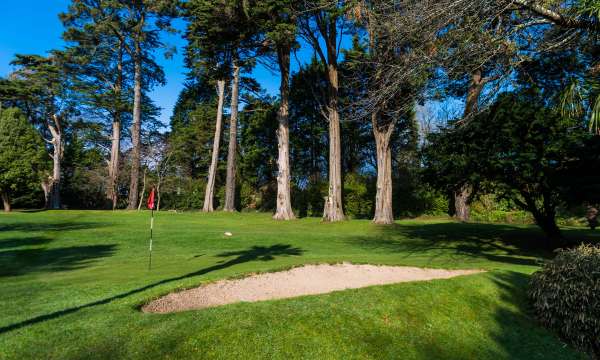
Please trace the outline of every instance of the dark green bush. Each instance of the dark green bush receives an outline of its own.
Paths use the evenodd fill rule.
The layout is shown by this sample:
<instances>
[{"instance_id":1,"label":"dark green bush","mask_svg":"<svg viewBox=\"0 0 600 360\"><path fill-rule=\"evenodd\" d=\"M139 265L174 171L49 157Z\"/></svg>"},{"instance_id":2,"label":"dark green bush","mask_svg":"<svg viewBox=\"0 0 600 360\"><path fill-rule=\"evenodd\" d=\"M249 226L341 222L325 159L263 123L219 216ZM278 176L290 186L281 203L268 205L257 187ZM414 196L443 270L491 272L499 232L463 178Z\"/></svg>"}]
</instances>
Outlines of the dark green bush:
<instances>
[{"instance_id":1,"label":"dark green bush","mask_svg":"<svg viewBox=\"0 0 600 360\"><path fill-rule=\"evenodd\" d=\"M545 264L543 268L533 275L530 285L529 294L536 315L543 325L558 333L563 339L578 349L588 352L594 359L600 359L600 248L588 245L582 245L574 249L560 250L555 259Z\"/></svg>"}]
</instances>

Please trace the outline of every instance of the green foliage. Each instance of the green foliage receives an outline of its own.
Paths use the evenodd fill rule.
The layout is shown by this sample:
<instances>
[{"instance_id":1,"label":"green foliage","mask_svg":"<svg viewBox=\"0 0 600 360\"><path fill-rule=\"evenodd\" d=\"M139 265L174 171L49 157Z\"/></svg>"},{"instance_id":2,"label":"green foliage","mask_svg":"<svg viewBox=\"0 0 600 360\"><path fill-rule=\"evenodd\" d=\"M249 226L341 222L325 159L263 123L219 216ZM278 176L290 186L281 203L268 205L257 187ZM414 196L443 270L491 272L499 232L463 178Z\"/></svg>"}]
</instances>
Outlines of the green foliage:
<instances>
[{"instance_id":1,"label":"green foliage","mask_svg":"<svg viewBox=\"0 0 600 360\"><path fill-rule=\"evenodd\" d=\"M546 263L543 268L532 276L529 293L537 318L547 327L560 334L560 336L573 346L589 353L596 358L600 358L600 248L588 245L582 245L576 248L559 251L555 259Z\"/></svg>"},{"instance_id":2,"label":"green foliage","mask_svg":"<svg viewBox=\"0 0 600 360\"><path fill-rule=\"evenodd\" d=\"M350 218L369 218L373 216L375 191L374 182L372 178L354 173L349 173L344 178L344 186L343 190L344 210L345 214Z\"/></svg>"},{"instance_id":3,"label":"green foliage","mask_svg":"<svg viewBox=\"0 0 600 360\"><path fill-rule=\"evenodd\" d=\"M36 130L28 123L24 115L18 109L12 108L7 109L0 109L0 192L6 194L10 197L25 193L39 187L43 176L43 172L46 167L45 152L43 140Z\"/></svg>"},{"instance_id":4,"label":"green foliage","mask_svg":"<svg viewBox=\"0 0 600 360\"><path fill-rule=\"evenodd\" d=\"M430 137L430 144L425 150L425 175L427 180L436 187L445 192L454 191L456 185L468 182L477 188L493 192L512 201L522 209L531 212L536 222L553 241L555 246L560 240L560 233L556 224L556 208L564 202L565 197L561 190L560 181L573 159L580 157L586 152L584 141L590 136L583 126L574 126L570 121L566 121L554 110L545 106L536 92L516 94L506 94L500 97L491 109L463 126L454 126Z\"/></svg>"},{"instance_id":5,"label":"green foliage","mask_svg":"<svg viewBox=\"0 0 600 360\"><path fill-rule=\"evenodd\" d=\"M69 137L64 153L63 166L64 181L61 192L62 196L62 200L66 207L76 209L102 209L105 205L105 191L107 172L104 162L104 156L97 147L87 147L85 140L78 132L73 132Z\"/></svg>"},{"instance_id":6,"label":"green foliage","mask_svg":"<svg viewBox=\"0 0 600 360\"><path fill-rule=\"evenodd\" d=\"M505 198L500 197L494 194L484 194L479 196L471 204L471 220L478 222L495 223L526 224L530 224L534 223L534 220L529 212L520 209L511 201Z\"/></svg>"},{"instance_id":7,"label":"green foliage","mask_svg":"<svg viewBox=\"0 0 600 360\"><path fill-rule=\"evenodd\" d=\"M170 176L165 179L164 183L161 187L161 209L190 210L202 208L206 183L206 179L195 179L188 177L180 177Z\"/></svg>"}]
</instances>

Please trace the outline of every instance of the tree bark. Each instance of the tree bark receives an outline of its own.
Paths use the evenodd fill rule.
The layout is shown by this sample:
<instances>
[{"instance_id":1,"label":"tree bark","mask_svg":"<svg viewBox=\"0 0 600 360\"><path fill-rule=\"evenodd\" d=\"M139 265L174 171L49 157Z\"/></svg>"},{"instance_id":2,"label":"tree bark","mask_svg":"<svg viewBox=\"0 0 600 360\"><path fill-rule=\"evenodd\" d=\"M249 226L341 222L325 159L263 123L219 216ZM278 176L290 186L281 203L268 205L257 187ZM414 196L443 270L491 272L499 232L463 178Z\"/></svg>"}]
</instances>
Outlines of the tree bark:
<instances>
[{"instance_id":1,"label":"tree bark","mask_svg":"<svg viewBox=\"0 0 600 360\"><path fill-rule=\"evenodd\" d=\"M472 186L468 184L464 184L460 189L454 192L454 200L455 212L454 216L459 220L463 222L466 222L470 220L470 199L472 192Z\"/></svg>"},{"instance_id":2,"label":"tree bark","mask_svg":"<svg viewBox=\"0 0 600 360\"><path fill-rule=\"evenodd\" d=\"M50 193L52 181L52 177L50 176L41 181L41 186L43 190L44 194L44 206L47 210L50 206L50 202L49 204L50 198Z\"/></svg>"},{"instance_id":3,"label":"tree bark","mask_svg":"<svg viewBox=\"0 0 600 360\"><path fill-rule=\"evenodd\" d=\"M331 222L342 221L345 219L342 204L342 170L341 147L341 135L339 114L338 107L338 93L339 89L338 70L336 58L336 49L335 45L327 45L329 62L327 66L329 99L328 108L329 132L329 187L328 196L325 201L325 206L323 220ZM337 39L334 35L333 39Z\"/></svg>"},{"instance_id":4,"label":"tree bark","mask_svg":"<svg viewBox=\"0 0 600 360\"><path fill-rule=\"evenodd\" d=\"M142 86L142 62L141 45L138 38L135 45L134 72L134 94L133 117L133 122L131 132L132 140L131 163L131 173L129 194L128 205L128 209L135 209L138 202L138 188L140 168L141 145L140 143L141 121L141 108Z\"/></svg>"},{"instance_id":5,"label":"tree bark","mask_svg":"<svg viewBox=\"0 0 600 360\"><path fill-rule=\"evenodd\" d=\"M377 168L377 183L374 223L388 225L394 223L392 199L392 155L390 143L391 137L393 130L393 123L383 128L378 125L378 113L373 113L372 116L373 131L376 144Z\"/></svg>"},{"instance_id":6,"label":"tree bark","mask_svg":"<svg viewBox=\"0 0 600 360\"><path fill-rule=\"evenodd\" d=\"M291 50L289 46L283 46L277 48L279 66L281 75L280 92L280 106L278 114L278 128L277 132L278 144L278 163L277 186L277 207L273 219L278 220L291 220L295 218L292 208L291 201L291 194L290 181L291 177L289 155L289 87L290 53Z\"/></svg>"},{"instance_id":7,"label":"tree bark","mask_svg":"<svg viewBox=\"0 0 600 360\"><path fill-rule=\"evenodd\" d=\"M60 193L61 181L61 165L64 152L64 145L62 135L62 129L60 119L58 115L54 114L53 117L53 123L48 125L52 138L51 143L53 147L53 152L52 156L53 164L53 169L49 192L49 199L48 203L50 209L60 209L61 207Z\"/></svg>"},{"instance_id":8,"label":"tree bark","mask_svg":"<svg viewBox=\"0 0 600 360\"><path fill-rule=\"evenodd\" d=\"M4 212L11 212L11 205L10 201L9 196L6 192L1 192L0 195L2 199Z\"/></svg>"},{"instance_id":9,"label":"tree bark","mask_svg":"<svg viewBox=\"0 0 600 360\"><path fill-rule=\"evenodd\" d=\"M468 88L463 119L463 121L474 115L479 110L479 100L485 81L482 76L482 72L478 69L471 74L471 81ZM470 197L473 191L471 184L464 184L459 190L454 192L454 216L461 221L466 222L470 220Z\"/></svg>"},{"instance_id":10,"label":"tree bark","mask_svg":"<svg viewBox=\"0 0 600 360\"><path fill-rule=\"evenodd\" d=\"M542 208L538 207L540 202L536 200L526 192L520 192L525 202L521 207L532 213L536 223L539 226L549 239L549 244L552 249L555 249L565 245L565 240L559 228L556 223L556 208L552 203L548 194L544 194L542 201Z\"/></svg>"},{"instance_id":11,"label":"tree bark","mask_svg":"<svg viewBox=\"0 0 600 360\"><path fill-rule=\"evenodd\" d=\"M116 208L118 197L118 193L117 189L119 165L120 147L121 121L121 97L123 77L123 47L121 43L119 50L119 55L117 67L117 80L114 88L116 105L114 111L112 126L111 151L108 172L109 176L106 196L108 201L111 205L113 210Z\"/></svg>"},{"instance_id":12,"label":"tree bark","mask_svg":"<svg viewBox=\"0 0 600 360\"><path fill-rule=\"evenodd\" d=\"M237 121L238 113L239 91L240 71L240 67L236 60L233 64L233 77L230 121L229 136L229 142L227 164L226 192L224 209L222 210L231 212L236 211L235 206L236 174L237 141Z\"/></svg>"},{"instance_id":13,"label":"tree bark","mask_svg":"<svg viewBox=\"0 0 600 360\"><path fill-rule=\"evenodd\" d=\"M146 169L144 169L143 180L142 188L140 197L139 198L139 202L137 206L137 210L140 211L143 203L146 185Z\"/></svg>"},{"instance_id":14,"label":"tree bark","mask_svg":"<svg viewBox=\"0 0 600 360\"><path fill-rule=\"evenodd\" d=\"M223 107L224 103L225 84L224 80L217 80L218 103L215 133L213 143L212 155L207 182L203 207L203 212L214 212L214 207L213 203L214 199L214 191L216 175L218 163L220 143L222 128Z\"/></svg>"},{"instance_id":15,"label":"tree bark","mask_svg":"<svg viewBox=\"0 0 600 360\"><path fill-rule=\"evenodd\" d=\"M598 218L599 210L595 207L590 205L587 209L586 214L586 219L591 230L595 230L598 225Z\"/></svg>"}]
</instances>

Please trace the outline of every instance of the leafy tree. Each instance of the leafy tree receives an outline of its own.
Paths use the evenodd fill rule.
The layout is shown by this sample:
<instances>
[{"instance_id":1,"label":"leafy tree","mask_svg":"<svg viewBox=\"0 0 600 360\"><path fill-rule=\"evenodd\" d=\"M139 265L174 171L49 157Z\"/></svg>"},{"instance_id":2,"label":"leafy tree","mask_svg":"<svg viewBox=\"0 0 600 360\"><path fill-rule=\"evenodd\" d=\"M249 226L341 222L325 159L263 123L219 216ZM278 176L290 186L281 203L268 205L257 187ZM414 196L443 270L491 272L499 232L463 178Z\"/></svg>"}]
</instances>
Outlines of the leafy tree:
<instances>
[{"instance_id":1,"label":"leafy tree","mask_svg":"<svg viewBox=\"0 0 600 360\"><path fill-rule=\"evenodd\" d=\"M339 51L338 46L340 42L338 37L343 35L344 29L344 17L345 5L342 1L305 0L300 8L302 14L299 18L299 33L312 47L318 56L322 64L326 65L325 77L327 84L327 118L329 125L329 189L324 209L323 217L325 221L335 222L344 220L342 192L342 157L339 105L339 68L338 63Z\"/></svg>"},{"instance_id":2,"label":"leafy tree","mask_svg":"<svg viewBox=\"0 0 600 360\"><path fill-rule=\"evenodd\" d=\"M0 192L5 212L11 212L11 200L16 192L21 191L39 186L42 171L45 165L45 154L43 141L40 135L28 122L24 115L17 108L0 109Z\"/></svg>"},{"instance_id":3,"label":"leafy tree","mask_svg":"<svg viewBox=\"0 0 600 360\"><path fill-rule=\"evenodd\" d=\"M460 127L452 126L437 134L431 134L430 143L425 152L425 160L429 181L441 188L455 184L458 178L466 179L475 186L492 190L513 201L524 210L531 212L536 222L546 234L554 247L564 244L560 231L556 223L556 208L564 202L564 197L560 190L559 175L568 169L569 158L585 150L581 145L583 140L590 136L582 126L578 126L563 119L558 112L545 106L537 93L532 92L504 95L487 111L469 123Z\"/></svg>"},{"instance_id":4,"label":"leafy tree","mask_svg":"<svg viewBox=\"0 0 600 360\"><path fill-rule=\"evenodd\" d=\"M87 112L100 118L108 120L110 137L110 159L108 163L108 179L106 189L106 199L114 209L118 202L117 180L119 176L119 167L122 129L124 119L129 108L130 100L126 98L131 88L132 70L125 51L125 38L117 34L112 30L122 28L123 19L119 7L109 1L73 0L66 12L58 15L66 29L62 36L69 44L65 52L71 72L75 79L75 84L80 102Z\"/></svg>"},{"instance_id":5,"label":"leafy tree","mask_svg":"<svg viewBox=\"0 0 600 360\"><path fill-rule=\"evenodd\" d=\"M65 72L63 52L55 51L48 58L36 55L17 55L11 64L17 66L17 70L11 75L11 80L2 83L0 91L2 93L20 107L33 125L38 126L45 140L50 146L51 156L53 161L52 174L41 182L46 195L46 206L58 210L61 206L60 194L61 194L62 169L61 169L65 143L64 133L69 118L72 114L74 109L70 96L71 85Z\"/></svg>"},{"instance_id":6,"label":"leafy tree","mask_svg":"<svg viewBox=\"0 0 600 360\"><path fill-rule=\"evenodd\" d=\"M290 220L295 218L292 208L291 195L291 170L289 161L290 157L289 131L289 103L290 81L290 61L292 48L297 47L296 34L297 11L294 7L294 1L288 0L268 0L259 2L256 11L258 18L262 20L261 27L264 32L265 39L270 49L275 55L280 74L280 99L278 115L279 125L276 132L278 141L278 151L277 194L276 209L273 218L277 220Z\"/></svg>"},{"instance_id":7,"label":"leafy tree","mask_svg":"<svg viewBox=\"0 0 600 360\"><path fill-rule=\"evenodd\" d=\"M251 199L242 200L242 206L250 207L259 210L270 211L277 207L278 195L277 187L278 183L277 174L278 168L277 164L276 151L278 144L277 138L273 135L277 130L279 122L278 104L268 98L264 99L251 97L247 99L248 104L244 108L240 118L240 130L241 134L240 149L240 162L239 171L242 185L249 189Z\"/></svg>"},{"instance_id":8,"label":"leafy tree","mask_svg":"<svg viewBox=\"0 0 600 360\"><path fill-rule=\"evenodd\" d=\"M259 45L257 41L259 32L255 22L251 19L249 10L252 4L248 1L234 0L221 0L217 1L201 0L193 0L186 3L186 15L190 22L185 36L190 44L187 49L187 64L192 70L193 75L202 74L216 80L219 96L217 116L217 124L213 146L213 154L205 198L204 211L212 211L212 202L214 195L214 180L216 175L222 111L225 87L224 79L231 79L231 94L226 185L224 211L235 211L237 140L239 99L240 95L241 73L248 70L252 67Z\"/></svg>"}]
</instances>

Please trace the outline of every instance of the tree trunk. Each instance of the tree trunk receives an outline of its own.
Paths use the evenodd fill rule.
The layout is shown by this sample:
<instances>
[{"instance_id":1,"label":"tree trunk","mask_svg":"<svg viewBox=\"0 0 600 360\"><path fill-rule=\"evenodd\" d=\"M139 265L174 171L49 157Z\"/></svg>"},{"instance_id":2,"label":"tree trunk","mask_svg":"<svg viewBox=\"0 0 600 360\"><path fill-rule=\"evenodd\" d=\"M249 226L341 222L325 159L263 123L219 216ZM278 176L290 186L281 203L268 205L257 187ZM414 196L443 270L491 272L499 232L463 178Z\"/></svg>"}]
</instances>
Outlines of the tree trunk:
<instances>
[{"instance_id":1,"label":"tree trunk","mask_svg":"<svg viewBox=\"0 0 600 360\"><path fill-rule=\"evenodd\" d=\"M377 183L374 223L388 225L394 223L392 200L392 156L390 143L391 135L393 131L393 125L391 124L382 129L378 124L378 113L372 113L373 131L376 143L377 169Z\"/></svg>"},{"instance_id":2,"label":"tree trunk","mask_svg":"<svg viewBox=\"0 0 600 360\"><path fill-rule=\"evenodd\" d=\"M295 218L292 208L291 201L290 179L291 179L289 155L289 80L290 58L290 47L278 47L278 61L281 75L280 92L281 101L278 116L278 128L277 132L278 144L278 163L277 186L277 207L273 219L278 220L291 220Z\"/></svg>"},{"instance_id":3,"label":"tree trunk","mask_svg":"<svg viewBox=\"0 0 600 360\"><path fill-rule=\"evenodd\" d=\"M203 212L210 212L214 211L214 207L213 203L214 199L214 191L216 175L218 163L220 143L222 128L223 107L224 103L225 81L223 80L218 80L217 83L218 101L218 105L216 123L213 145L211 163L208 176L203 207Z\"/></svg>"},{"instance_id":4,"label":"tree trunk","mask_svg":"<svg viewBox=\"0 0 600 360\"><path fill-rule=\"evenodd\" d=\"M338 90L339 88L337 63L333 60L335 55L329 54L330 63L328 67L329 102L328 107L329 131L329 187L328 196L325 200L325 204L323 220L331 222L341 221L345 219L342 206L342 179L341 138L340 122L338 108Z\"/></svg>"},{"instance_id":5,"label":"tree trunk","mask_svg":"<svg viewBox=\"0 0 600 360\"><path fill-rule=\"evenodd\" d=\"M471 81L468 89L463 120L465 120L472 116L478 111L479 105L479 99L485 83L484 79L483 79L481 70L475 70L471 75ZM465 184L460 190L454 193L454 216L461 221L465 222L470 220L470 208L469 199L473 189L469 184Z\"/></svg>"},{"instance_id":6,"label":"tree trunk","mask_svg":"<svg viewBox=\"0 0 600 360\"><path fill-rule=\"evenodd\" d=\"M47 210L50 206L50 202L49 204L50 198L50 193L52 181L52 177L47 178L41 182L41 186L43 190L44 194L44 206Z\"/></svg>"},{"instance_id":7,"label":"tree trunk","mask_svg":"<svg viewBox=\"0 0 600 360\"><path fill-rule=\"evenodd\" d=\"M11 205L10 201L9 196L6 192L1 192L0 195L2 199L3 204L4 212L11 212Z\"/></svg>"},{"instance_id":8,"label":"tree trunk","mask_svg":"<svg viewBox=\"0 0 600 360\"><path fill-rule=\"evenodd\" d=\"M565 246L565 240L558 226L557 226L554 213L548 214L542 214L537 211L533 213L536 223L542 230L545 233L549 240L549 244L552 249L555 249L560 247Z\"/></svg>"},{"instance_id":9,"label":"tree trunk","mask_svg":"<svg viewBox=\"0 0 600 360\"><path fill-rule=\"evenodd\" d=\"M161 195L161 191L160 191L162 180L161 176L160 178L159 176L158 182L156 188L156 194L157 198L156 207L156 211L160 211Z\"/></svg>"},{"instance_id":10,"label":"tree trunk","mask_svg":"<svg viewBox=\"0 0 600 360\"><path fill-rule=\"evenodd\" d=\"M61 181L61 165L64 152L63 146L62 131L60 120L57 114L53 114L53 124L48 125L52 138L51 143L53 147L53 152L52 156L53 164L53 169L49 192L49 199L48 203L50 209L60 209L61 207L60 193Z\"/></svg>"},{"instance_id":11,"label":"tree trunk","mask_svg":"<svg viewBox=\"0 0 600 360\"><path fill-rule=\"evenodd\" d=\"M108 201L111 205L113 210L116 208L118 197L118 189L117 191L119 165L120 147L121 121L121 96L123 76L123 66L122 62L123 54L123 48L121 44L119 51L119 57L117 67L117 80L115 84L115 99L116 105L112 125L111 151L108 172L109 176L106 196Z\"/></svg>"},{"instance_id":12,"label":"tree trunk","mask_svg":"<svg viewBox=\"0 0 600 360\"><path fill-rule=\"evenodd\" d=\"M143 180L143 184L140 197L139 198L139 202L137 206L137 210L140 211L143 203L145 191L146 185L146 169L144 169Z\"/></svg>"},{"instance_id":13,"label":"tree trunk","mask_svg":"<svg viewBox=\"0 0 600 360\"><path fill-rule=\"evenodd\" d=\"M454 192L454 200L455 212L454 216L459 220L463 222L466 222L470 220L470 199L472 192L472 187L468 184L464 184L460 189Z\"/></svg>"},{"instance_id":14,"label":"tree trunk","mask_svg":"<svg viewBox=\"0 0 600 360\"><path fill-rule=\"evenodd\" d=\"M135 209L138 202L138 187L140 167L141 147L140 149L141 115L142 81L142 55L139 41L136 42L134 65L134 93L133 116L133 122L131 132L132 141L131 162L131 173L128 206L129 209Z\"/></svg>"},{"instance_id":15,"label":"tree trunk","mask_svg":"<svg viewBox=\"0 0 600 360\"><path fill-rule=\"evenodd\" d=\"M235 212L236 165L237 145L237 121L238 113L239 91L240 71L240 67L236 60L234 61L233 70L233 79L232 90L230 123L229 134L229 142L227 164L226 192L225 199L224 211Z\"/></svg>"},{"instance_id":16,"label":"tree trunk","mask_svg":"<svg viewBox=\"0 0 600 360\"><path fill-rule=\"evenodd\" d=\"M598 225L598 218L599 210L595 207L590 205L587 209L586 216L590 229L595 230Z\"/></svg>"}]
</instances>

